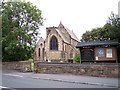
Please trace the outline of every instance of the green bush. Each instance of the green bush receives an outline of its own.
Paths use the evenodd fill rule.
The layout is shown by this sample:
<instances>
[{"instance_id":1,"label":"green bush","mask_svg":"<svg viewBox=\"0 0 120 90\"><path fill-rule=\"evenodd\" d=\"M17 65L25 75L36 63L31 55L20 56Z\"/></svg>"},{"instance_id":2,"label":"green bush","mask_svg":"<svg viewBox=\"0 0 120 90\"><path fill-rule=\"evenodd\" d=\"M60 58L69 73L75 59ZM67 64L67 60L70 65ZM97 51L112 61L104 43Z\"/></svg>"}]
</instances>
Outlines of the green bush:
<instances>
[{"instance_id":1,"label":"green bush","mask_svg":"<svg viewBox=\"0 0 120 90\"><path fill-rule=\"evenodd\" d=\"M74 60L75 63L80 63L80 54L76 54L73 60Z\"/></svg>"}]
</instances>

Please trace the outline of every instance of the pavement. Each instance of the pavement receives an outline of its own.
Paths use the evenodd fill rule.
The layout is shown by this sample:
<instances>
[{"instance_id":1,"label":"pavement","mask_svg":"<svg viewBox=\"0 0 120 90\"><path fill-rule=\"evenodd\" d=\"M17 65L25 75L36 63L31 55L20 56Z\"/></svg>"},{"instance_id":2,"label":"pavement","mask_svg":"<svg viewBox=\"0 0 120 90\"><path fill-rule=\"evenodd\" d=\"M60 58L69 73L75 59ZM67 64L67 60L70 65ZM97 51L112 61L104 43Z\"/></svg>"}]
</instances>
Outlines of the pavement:
<instances>
[{"instance_id":1,"label":"pavement","mask_svg":"<svg viewBox=\"0 0 120 90\"><path fill-rule=\"evenodd\" d=\"M82 84L95 85L104 86L113 87L117 87L117 89L120 85L117 84L119 84L118 81L119 81L118 78L112 78L98 77L84 76L82 76L78 75L80 76L75 75L63 74L43 74L29 73L21 73L17 72L19 73L15 73L16 75L21 77L22 76L30 77L30 78L34 79L49 80L62 82L77 83Z\"/></svg>"}]
</instances>

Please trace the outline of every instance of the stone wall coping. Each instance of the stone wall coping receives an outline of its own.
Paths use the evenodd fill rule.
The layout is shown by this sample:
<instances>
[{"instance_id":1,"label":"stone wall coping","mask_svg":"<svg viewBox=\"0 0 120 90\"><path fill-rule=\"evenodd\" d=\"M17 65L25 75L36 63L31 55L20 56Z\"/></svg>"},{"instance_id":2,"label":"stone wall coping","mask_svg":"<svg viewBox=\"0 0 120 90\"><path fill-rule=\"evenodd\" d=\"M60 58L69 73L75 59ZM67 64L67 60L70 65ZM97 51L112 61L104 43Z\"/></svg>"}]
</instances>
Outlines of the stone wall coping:
<instances>
[{"instance_id":1,"label":"stone wall coping","mask_svg":"<svg viewBox=\"0 0 120 90\"><path fill-rule=\"evenodd\" d=\"M95 65L93 66L98 65L103 65L101 66L108 65L114 65L118 66L120 64L116 63L91 63L93 64L88 63L84 64L86 63L82 64L78 63L60 63L48 62L34 62L38 64L38 63L43 64L58 65Z\"/></svg>"},{"instance_id":2,"label":"stone wall coping","mask_svg":"<svg viewBox=\"0 0 120 90\"><path fill-rule=\"evenodd\" d=\"M25 61L17 61L5 62L0 62L3 63L13 63L24 62L30 62L27 60Z\"/></svg>"}]
</instances>

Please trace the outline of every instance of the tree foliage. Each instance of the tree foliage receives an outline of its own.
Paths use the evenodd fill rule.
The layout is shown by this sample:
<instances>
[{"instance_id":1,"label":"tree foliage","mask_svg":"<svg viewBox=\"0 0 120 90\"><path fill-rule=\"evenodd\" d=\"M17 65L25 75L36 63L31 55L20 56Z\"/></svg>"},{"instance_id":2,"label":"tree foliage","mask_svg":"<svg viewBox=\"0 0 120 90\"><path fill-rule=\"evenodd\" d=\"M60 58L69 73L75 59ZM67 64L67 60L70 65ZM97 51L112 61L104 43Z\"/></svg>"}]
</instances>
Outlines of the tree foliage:
<instances>
[{"instance_id":1,"label":"tree foliage","mask_svg":"<svg viewBox=\"0 0 120 90\"><path fill-rule=\"evenodd\" d=\"M22 60L26 60L32 57L32 55L34 51L34 47L36 43L37 37L37 36L39 33L39 27L42 26L43 22L43 19L41 15L41 10L40 10L35 6L32 3L28 2L2 2L0 11L1 9L2 15L0 17L2 17L2 50L2 60L5 61L10 61L14 60L17 61Z\"/></svg>"},{"instance_id":2,"label":"tree foliage","mask_svg":"<svg viewBox=\"0 0 120 90\"><path fill-rule=\"evenodd\" d=\"M86 31L82 36L81 42L82 41L88 41L103 40L111 40L116 39L120 40L120 18L118 18L118 15L116 15L113 13L112 12L108 20L108 21L103 27L95 28L94 28L90 31Z\"/></svg>"}]
</instances>

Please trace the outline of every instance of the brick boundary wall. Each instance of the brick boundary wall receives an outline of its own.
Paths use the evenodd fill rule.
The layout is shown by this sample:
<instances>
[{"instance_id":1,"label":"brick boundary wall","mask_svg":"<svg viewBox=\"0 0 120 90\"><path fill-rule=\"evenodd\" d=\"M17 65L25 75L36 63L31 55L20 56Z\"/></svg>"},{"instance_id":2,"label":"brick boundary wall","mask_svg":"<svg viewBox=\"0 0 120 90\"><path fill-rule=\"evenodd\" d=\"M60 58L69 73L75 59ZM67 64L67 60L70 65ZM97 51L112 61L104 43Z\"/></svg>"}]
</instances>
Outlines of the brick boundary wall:
<instances>
[{"instance_id":1,"label":"brick boundary wall","mask_svg":"<svg viewBox=\"0 0 120 90\"><path fill-rule=\"evenodd\" d=\"M2 70L16 70L24 72L30 72L31 70L31 62L26 61L22 61L16 62L18 61L14 62L2 62Z\"/></svg>"},{"instance_id":2,"label":"brick boundary wall","mask_svg":"<svg viewBox=\"0 0 120 90\"><path fill-rule=\"evenodd\" d=\"M35 63L36 72L38 73L51 74L68 74L79 75L92 76L103 77L107 77L118 78L118 64L60 64L40 63L36 62L38 63Z\"/></svg>"}]
</instances>

